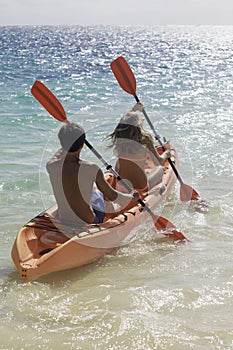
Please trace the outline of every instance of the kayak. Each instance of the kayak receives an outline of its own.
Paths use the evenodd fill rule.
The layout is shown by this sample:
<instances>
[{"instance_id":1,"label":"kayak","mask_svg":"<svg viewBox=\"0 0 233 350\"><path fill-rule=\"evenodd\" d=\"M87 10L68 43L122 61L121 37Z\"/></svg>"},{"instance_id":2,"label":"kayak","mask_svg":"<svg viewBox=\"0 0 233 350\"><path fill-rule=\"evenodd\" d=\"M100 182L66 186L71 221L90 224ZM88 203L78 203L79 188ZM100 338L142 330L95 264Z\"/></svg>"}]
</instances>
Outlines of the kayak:
<instances>
[{"instance_id":1,"label":"kayak","mask_svg":"<svg viewBox=\"0 0 233 350\"><path fill-rule=\"evenodd\" d=\"M11 253L12 259L20 275L23 282L35 280L44 275L63 270L67 270L85 265L93 262L99 259L105 255L131 242L132 238L134 229L143 224L148 217L148 213L139 203L126 211L118 214L114 217L107 217L102 224L87 224L83 227L75 228L62 223L56 216L57 208L55 204L32 219L21 228L14 242ZM155 210L171 193L174 187L176 181L176 177L172 168L169 162L165 161L163 168L163 174L162 181L145 193L143 200L151 210ZM169 144L172 162L178 167L178 156L176 151L173 146ZM146 171L149 172L153 170L155 166L150 158L148 158ZM114 177L111 173L107 172L105 176L110 183ZM158 153L162 152L161 147L157 147Z\"/></svg>"}]
</instances>

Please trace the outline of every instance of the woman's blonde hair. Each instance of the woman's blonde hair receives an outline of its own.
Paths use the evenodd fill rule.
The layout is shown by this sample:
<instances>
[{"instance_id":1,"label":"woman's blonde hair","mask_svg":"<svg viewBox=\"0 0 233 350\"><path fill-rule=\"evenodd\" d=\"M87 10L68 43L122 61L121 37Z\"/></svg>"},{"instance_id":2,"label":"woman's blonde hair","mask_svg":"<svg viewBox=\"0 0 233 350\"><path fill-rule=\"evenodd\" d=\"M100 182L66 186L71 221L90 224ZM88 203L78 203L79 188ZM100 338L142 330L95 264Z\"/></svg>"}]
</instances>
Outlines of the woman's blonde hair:
<instances>
[{"instance_id":1,"label":"woman's blonde hair","mask_svg":"<svg viewBox=\"0 0 233 350\"><path fill-rule=\"evenodd\" d=\"M111 144L107 147L113 147L115 151L118 155L124 153L130 154L128 153L135 153L136 149L136 144L146 146L150 150L154 148L153 139L150 133L146 131L143 127L143 119L135 112L127 112L120 120L120 121L112 133L108 135L107 139L111 139ZM134 142L128 142L130 141L136 141Z\"/></svg>"}]
</instances>

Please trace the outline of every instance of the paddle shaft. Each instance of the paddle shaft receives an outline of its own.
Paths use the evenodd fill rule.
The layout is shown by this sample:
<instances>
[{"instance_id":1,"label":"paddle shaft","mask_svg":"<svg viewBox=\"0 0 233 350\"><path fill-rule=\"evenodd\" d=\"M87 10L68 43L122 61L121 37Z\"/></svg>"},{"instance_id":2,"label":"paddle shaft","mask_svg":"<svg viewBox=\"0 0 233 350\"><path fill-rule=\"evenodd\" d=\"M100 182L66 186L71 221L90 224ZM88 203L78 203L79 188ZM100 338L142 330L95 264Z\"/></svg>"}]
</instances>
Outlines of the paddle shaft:
<instances>
[{"instance_id":1,"label":"paddle shaft","mask_svg":"<svg viewBox=\"0 0 233 350\"><path fill-rule=\"evenodd\" d=\"M122 88L124 90L128 93L134 96L135 99L137 103L140 102L140 101L136 93L136 80L134 75L130 67L125 59L121 56L116 59L110 64L112 70L119 84ZM145 110L145 108L143 108L142 112L144 115L148 123L154 134L155 138L159 143L162 148L163 152L164 151L166 150L164 145L159 135L156 131L152 123ZM183 185L184 184L174 164L170 158L168 158L168 161L174 172L181 185Z\"/></svg>"},{"instance_id":2,"label":"paddle shaft","mask_svg":"<svg viewBox=\"0 0 233 350\"><path fill-rule=\"evenodd\" d=\"M186 240L186 238L181 232L177 231L175 225L163 217L155 215L152 211L140 197L137 201L142 207L144 209L148 212L148 214L152 217L154 225L158 230L162 230L165 231L171 228L171 232L167 234L164 231L164 234L169 236L172 237L176 237L176 239L181 240ZM85 142L86 145L105 166L107 170L111 171L118 181L120 181L125 188L130 192L132 192L132 188L128 185L112 167L99 153L86 139Z\"/></svg>"},{"instance_id":3,"label":"paddle shaft","mask_svg":"<svg viewBox=\"0 0 233 350\"><path fill-rule=\"evenodd\" d=\"M111 171L118 181L120 181L125 188L130 192L132 192L132 188L129 186L127 182L123 180L117 172L113 169L112 165L107 162L93 146L86 140L85 139L85 143L87 147L91 150L102 163L106 168L106 170L107 170ZM138 203L153 217L154 220L155 216L157 220L157 217L145 203L142 199L137 199Z\"/></svg>"},{"instance_id":4,"label":"paddle shaft","mask_svg":"<svg viewBox=\"0 0 233 350\"><path fill-rule=\"evenodd\" d=\"M163 152L164 151L166 150L164 145L162 141L161 142L161 137L159 135L156 131L154 127L145 110L145 108L143 108L142 112L146 119L148 123L154 134L155 138L159 143L162 148ZM174 164L170 158L168 158L168 161L174 172L176 176L179 181L179 182L183 184L183 182ZM138 104L140 101L137 95L134 94L134 97Z\"/></svg>"}]
</instances>

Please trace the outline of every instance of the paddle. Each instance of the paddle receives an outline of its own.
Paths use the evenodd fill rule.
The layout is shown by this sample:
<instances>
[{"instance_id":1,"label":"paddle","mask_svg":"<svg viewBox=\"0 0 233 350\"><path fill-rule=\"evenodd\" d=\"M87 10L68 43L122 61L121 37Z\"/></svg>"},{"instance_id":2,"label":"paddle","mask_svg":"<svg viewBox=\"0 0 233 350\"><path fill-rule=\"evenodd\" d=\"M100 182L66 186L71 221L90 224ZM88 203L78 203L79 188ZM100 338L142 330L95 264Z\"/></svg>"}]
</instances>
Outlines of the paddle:
<instances>
[{"instance_id":1,"label":"paddle","mask_svg":"<svg viewBox=\"0 0 233 350\"><path fill-rule=\"evenodd\" d=\"M54 94L41 82L37 80L33 85L31 89L32 94L44 107L54 118L61 122L69 123L64 109L60 102ZM157 230L164 231L162 233L171 237L177 240L182 240L186 239L184 235L176 229L175 225L173 224L163 217L155 215L142 199L137 200L143 208L149 213L153 220L154 225ZM106 169L111 171L117 179L119 181L124 185L126 189L131 193L132 189L119 175L112 167L98 152L86 139L85 143L87 146L97 157L104 165ZM169 234L165 232L169 230Z\"/></svg>"},{"instance_id":2,"label":"paddle","mask_svg":"<svg viewBox=\"0 0 233 350\"><path fill-rule=\"evenodd\" d=\"M123 90L132 95L133 95L136 101L140 103L140 101L136 93L136 80L134 75L130 67L124 58L121 56L111 62L110 66L119 84ZM180 198L182 201L199 200L200 198L199 194L190 186L184 183L181 178L174 164L169 157L168 161L174 172L180 184ZM155 136L155 138L159 143L165 152L165 147L148 116L144 108L142 111L147 121Z\"/></svg>"}]
</instances>

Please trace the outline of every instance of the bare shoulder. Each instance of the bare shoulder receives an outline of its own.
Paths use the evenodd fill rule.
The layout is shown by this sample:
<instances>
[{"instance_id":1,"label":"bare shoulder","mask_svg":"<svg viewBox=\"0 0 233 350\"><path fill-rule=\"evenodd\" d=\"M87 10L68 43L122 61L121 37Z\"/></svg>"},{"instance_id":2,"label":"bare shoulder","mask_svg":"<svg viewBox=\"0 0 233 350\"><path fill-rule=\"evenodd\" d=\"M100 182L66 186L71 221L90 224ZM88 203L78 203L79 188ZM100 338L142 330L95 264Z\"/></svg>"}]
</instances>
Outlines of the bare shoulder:
<instances>
[{"instance_id":1,"label":"bare shoulder","mask_svg":"<svg viewBox=\"0 0 233 350\"><path fill-rule=\"evenodd\" d=\"M64 151L61 149L60 148L46 164L46 168L48 168L61 161L64 159Z\"/></svg>"},{"instance_id":2,"label":"bare shoulder","mask_svg":"<svg viewBox=\"0 0 233 350\"><path fill-rule=\"evenodd\" d=\"M88 172L89 173L95 174L96 175L99 171L100 170L99 166L95 163L88 161L84 160L80 160L80 165L83 169L84 170Z\"/></svg>"}]
</instances>

